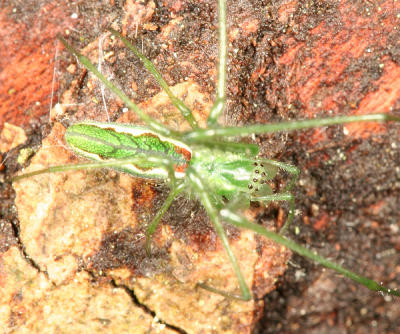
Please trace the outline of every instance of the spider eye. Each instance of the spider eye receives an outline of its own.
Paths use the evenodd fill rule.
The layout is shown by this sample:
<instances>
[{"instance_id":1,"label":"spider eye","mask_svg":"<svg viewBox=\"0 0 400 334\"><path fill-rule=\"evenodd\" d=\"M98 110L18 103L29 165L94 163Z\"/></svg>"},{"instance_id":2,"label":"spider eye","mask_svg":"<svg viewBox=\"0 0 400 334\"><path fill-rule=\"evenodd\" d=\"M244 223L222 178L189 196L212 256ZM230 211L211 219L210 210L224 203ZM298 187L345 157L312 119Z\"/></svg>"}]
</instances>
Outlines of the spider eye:
<instances>
[{"instance_id":1,"label":"spider eye","mask_svg":"<svg viewBox=\"0 0 400 334\"><path fill-rule=\"evenodd\" d=\"M250 180L248 187L252 195L261 196L269 195L273 193L272 189L268 182L274 178L278 172L279 168L276 166L271 165L266 162L257 162L257 161L253 163L254 168Z\"/></svg>"}]
</instances>

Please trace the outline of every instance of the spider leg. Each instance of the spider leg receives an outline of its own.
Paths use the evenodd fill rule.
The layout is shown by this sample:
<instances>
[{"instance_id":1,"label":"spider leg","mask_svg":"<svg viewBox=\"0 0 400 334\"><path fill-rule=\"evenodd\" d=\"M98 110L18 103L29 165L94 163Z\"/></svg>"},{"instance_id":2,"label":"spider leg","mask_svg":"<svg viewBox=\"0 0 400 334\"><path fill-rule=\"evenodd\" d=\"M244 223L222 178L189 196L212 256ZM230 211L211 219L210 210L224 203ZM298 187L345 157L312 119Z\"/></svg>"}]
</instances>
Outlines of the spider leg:
<instances>
[{"instance_id":1,"label":"spider leg","mask_svg":"<svg viewBox=\"0 0 400 334\"><path fill-rule=\"evenodd\" d=\"M206 147L217 149L224 151L234 152L238 153L242 153L246 155L247 156L253 156L251 157L258 155L259 151L259 147L255 144L246 143L238 142L223 141L213 139L209 140L205 140L200 143Z\"/></svg>"},{"instance_id":2,"label":"spider leg","mask_svg":"<svg viewBox=\"0 0 400 334\"><path fill-rule=\"evenodd\" d=\"M146 251L149 256L151 253L151 247L152 237L158 226L160 222L162 217L168 209L172 203L175 198L184 190L184 183L179 183L177 187L175 183L169 186L171 187L170 193L157 213L147 228L146 233Z\"/></svg>"},{"instance_id":3,"label":"spider leg","mask_svg":"<svg viewBox=\"0 0 400 334\"><path fill-rule=\"evenodd\" d=\"M194 118L192 112L189 107L186 106L184 102L179 99L173 94L168 85L160 73L150 60L143 55L132 43L118 32L111 28L107 28L112 34L120 39L125 45L128 48L140 59L148 71L152 74L154 78L162 88L166 92L169 97L171 101L190 125L193 129L198 127L197 121Z\"/></svg>"},{"instance_id":4,"label":"spider leg","mask_svg":"<svg viewBox=\"0 0 400 334\"><path fill-rule=\"evenodd\" d=\"M165 157L161 157L157 155L148 154L146 157L141 156L137 157L131 157L117 160L113 159L102 161L98 161L87 163L71 164L52 166L42 169L20 175L15 176L7 180L7 182L15 182L27 178L38 175L50 173L70 171L71 170L83 170L87 169L110 168L114 168L118 169L119 166L123 167L124 165L133 164L142 164L147 162L151 162L158 165L163 166L168 172L170 179L174 184L175 180L175 177L170 170L173 165L173 161Z\"/></svg>"},{"instance_id":5,"label":"spider leg","mask_svg":"<svg viewBox=\"0 0 400 334\"><path fill-rule=\"evenodd\" d=\"M312 119L266 124L257 124L240 127L236 127L232 126L228 127L218 127L206 129L195 129L189 132L185 132L182 137L183 140L189 143L194 143L213 138L224 137L242 137L255 134L260 134L292 131L327 126L358 122L388 122L392 121L396 122L400 122L400 117L394 115L380 113L382 114L351 115L347 116L340 116L317 119Z\"/></svg>"},{"instance_id":6,"label":"spider leg","mask_svg":"<svg viewBox=\"0 0 400 334\"><path fill-rule=\"evenodd\" d=\"M218 78L217 83L216 96L215 101L210 111L207 121L208 126L212 127L216 125L219 117L223 111L225 106L226 96L226 81L227 75L226 71L227 55L227 47L226 24L226 0L218 0L218 19L219 45L218 68Z\"/></svg>"},{"instance_id":7,"label":"spider leg","mask_svg":"<svg viewBox=\"0 0 400 334\"><path fill-rule=\"evenodd\" d=\"M278 243L305 257L306 257L349 278L356 282L365 286L372 291L379 291L400 297L400 291L399 291L382 286L377 282L366 277L357 274L337 264L322 257L315 252L305 247L300 245L281 235L274 232L270 231L259 225L251 222L245 218L237 214L226 208L220 211L220 216L226 221L239 228L249 229Z\"/></svg>"},{"instance_id":8,"label":"spider leg","mask_svg":"<svg viewBox=\"0 0 400 334\"><path fill-rule=\"evenodd\" d=\"M177 138L181 136L179 132L174 131L168 128L148 115L140 108L136 104L130 100L128 96L120 90L101 73L97 69L90 61L89 59L81 54L73 48L66 42L64 38L59 35L58 34L58 38L69 51L75 55L83 66L92 73L107 87L126 104L126 106L137 114L152 130L157 132L167 137L175 137Z\"/></svg>"},{"instance_id":9,"label":"spider leg","mask_svg":"<svg viewBox=\"0 0 400 334\"><path fill-rule=\"evenodd\" d=\"M229 297L242 300L251 300L251 294L249 288L246 283L236 258L229 244L228 238L220 220L217 208L216 208L213 200L209 195L209 191L193 167L189 167L187 170L187 175L193 189L197 194L202 204L206 210L221 241L227 253L229 259L232 264L235 274L238 280L241 292L241 295L237 295L214 288L202 283L197 284L201 287L209 291L217 293Z\"/></svg>"},{"instance_id":10,"label":"spider leg","mask_svg":"<svg viewBox=\"0 0 400 334\"><path fill-rule=\"evenodd\" d=\"M146 251L149 256L151 253L151 245L152 237L158 226L163 216L170 206L175 198L186 188L184 182L181 182L177 185L173 163L166 159L162 164L168 173L169 179L170 192L167 198L149 225L146 230Z\"/></svg>"}]
</instances>

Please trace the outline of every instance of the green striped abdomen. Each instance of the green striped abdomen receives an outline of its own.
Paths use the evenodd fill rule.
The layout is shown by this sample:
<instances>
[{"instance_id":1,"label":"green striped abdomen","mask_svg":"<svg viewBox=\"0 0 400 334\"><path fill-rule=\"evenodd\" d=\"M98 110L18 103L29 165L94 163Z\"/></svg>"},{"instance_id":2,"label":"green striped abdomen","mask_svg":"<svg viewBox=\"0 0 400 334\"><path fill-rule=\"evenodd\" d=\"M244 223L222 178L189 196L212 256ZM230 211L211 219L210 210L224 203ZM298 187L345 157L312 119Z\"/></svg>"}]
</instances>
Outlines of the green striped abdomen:
<instances>
[{"instance_id":1,"label":"green striped abdomen","mask_svg":"<svg viewBox=\"0 0 400 334\"><path fill-rule=\"evenodd\" d=\"M191 158L192 153L189 147L182 143L173 139L165 138L144 127L134 126L112 123L84 122L72 125L67 130L65 136L66 141L74 152L89 159L98 161L115 160L120 160L135 157L145 157L151 155L153 156L166 157L173 161L176 177L183 177L186 169ZM152 178L163 179L167 177L167 173L158 166L154 166L150 164L141 164L140 166L131 164L126 164L116 169L135 175Z\"/></svg>"}]
</instances>

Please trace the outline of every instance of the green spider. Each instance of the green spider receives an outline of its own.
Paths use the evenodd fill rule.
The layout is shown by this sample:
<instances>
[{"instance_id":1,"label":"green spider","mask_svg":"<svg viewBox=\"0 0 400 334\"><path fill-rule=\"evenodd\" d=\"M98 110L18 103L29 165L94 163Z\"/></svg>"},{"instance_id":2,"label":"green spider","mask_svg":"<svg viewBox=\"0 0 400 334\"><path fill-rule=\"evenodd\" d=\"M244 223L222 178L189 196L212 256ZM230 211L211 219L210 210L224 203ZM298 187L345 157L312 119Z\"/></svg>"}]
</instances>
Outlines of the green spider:
<instances>
[{"instance_id":1,"label":"green spider","mask_svg":"<svg viewBox=\"0 0 400 334\"><path fill-rule=\"evenodd\" d=\"M174 96L170 89L153 64L138 51L128 40L113 29L109 29L112 34L122 40L124 44L138 56L170 98L193 130L185 132L178 132L170 129L147 115L120 90L102 75L88 59L76 51L60 36L61 41L69 51L76 55L79 61L146 123L147 127L109 123L85 122L74 124L67 129L65 139L72 151L95 162L82 164L55 166L14 177L13 182L39 174L81 169L108 167L139 177L166 181L171 191L162 206L148 227L146 233L146 248L150 254L152 237L165 213L178 195L184 193L195 196L204 207L225 249L239 283L240 293L223 291L203 283L197 284L203 288L230 297L246 300L252 299L250 289L246 283L236 258L231 248L222 222L229 223L236 227L251 230L325 266L332 269L373 290L400 296L400 292L382 286L376 282L346 269L289 240L283 234L287 229L294 215L294 197L290 192L296 181L299 171L296 167L283 163L259 157L257 145L231 141L231 139L250 135L303 129L355 122L386 121L400 122L400 117L384 114L376 114L353 116L341 116L328 118L239 127L224 127L219 124L218 120L225 107L226 93L226 65L227 59L226 14L225 1L219 0L219 50L218 81L215 101L207 119L207 129L199 127L190 109L180 100ZM289 201L289 211L286 221L279 234L270 231L244 218L238 211L256 201L266 204L273 201ZM274 192L268 182L275 177L280 168L292 176L281 191Z\"/></svg>"}]
</instances>

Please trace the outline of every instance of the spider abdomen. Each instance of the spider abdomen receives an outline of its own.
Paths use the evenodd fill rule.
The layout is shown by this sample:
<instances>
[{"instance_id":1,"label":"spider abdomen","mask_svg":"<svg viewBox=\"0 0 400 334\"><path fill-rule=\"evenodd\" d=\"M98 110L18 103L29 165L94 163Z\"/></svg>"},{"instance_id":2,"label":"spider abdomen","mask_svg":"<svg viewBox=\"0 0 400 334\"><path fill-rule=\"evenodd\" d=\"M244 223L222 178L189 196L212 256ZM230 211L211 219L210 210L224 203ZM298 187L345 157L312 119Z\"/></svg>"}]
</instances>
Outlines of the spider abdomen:
<instances>
[{"instance_id":1,"label":"spider abdomen","mask_svg":"<svg viewBox=\"0 0 400 334\"><path fill-rule=\"evenodd\" d=\"M113 160L121 160L136 157L142 157L153 156L166 157L174 162L175 176L179 178L184 177L185 171L192 157L192 151L188 146L181 142L170 138L166 138L145 127L127 125L123 124L92 122L83 122L72 125L68 128L65 135L65 140L73 151L77 154L92 160L100 161ZM127 173L144 177L159 179L164 179L168 178L168 174L166 170L150 162L140 164L136 163L135 164L129 163L113 168Z\"/></svg>"}]
</instances>

